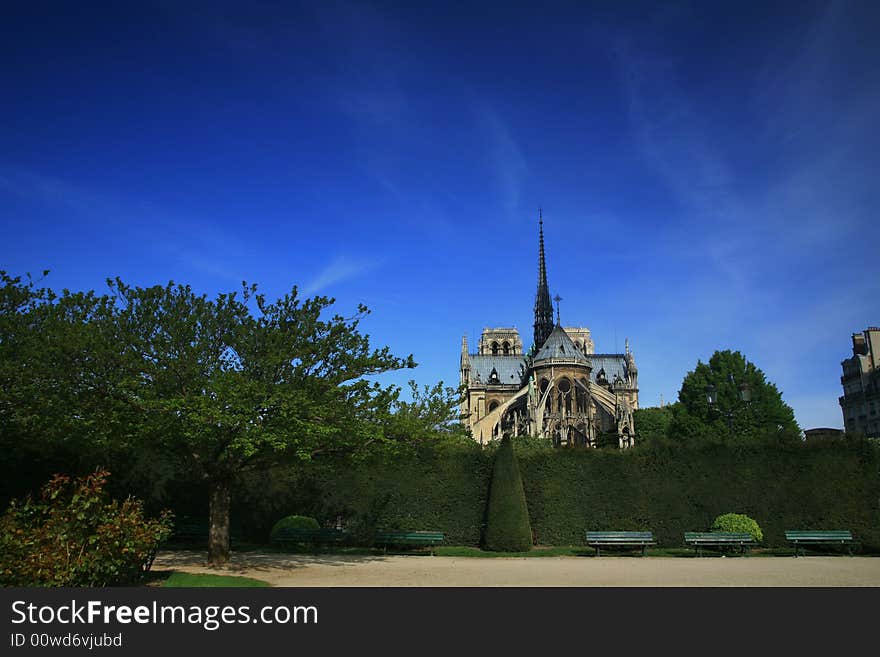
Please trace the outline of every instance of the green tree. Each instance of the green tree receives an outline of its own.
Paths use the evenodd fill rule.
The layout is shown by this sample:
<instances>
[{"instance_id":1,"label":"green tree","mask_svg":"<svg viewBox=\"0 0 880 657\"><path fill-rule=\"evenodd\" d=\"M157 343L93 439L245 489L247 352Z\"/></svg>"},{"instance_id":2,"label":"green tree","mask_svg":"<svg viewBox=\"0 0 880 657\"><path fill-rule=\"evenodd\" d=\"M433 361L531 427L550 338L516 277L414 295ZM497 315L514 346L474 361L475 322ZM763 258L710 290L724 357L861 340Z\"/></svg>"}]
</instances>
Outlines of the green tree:
<instances>
[{"instance_id":1,"label":"green tree","mask_svg":"<svg viewBox=\"0 0 880 657\"><path fill-rule=\"evenodd\" d=\"M428 443L434 444L438 441L466 442L470 440L466 428L461 421L460 412L461 390L446 386L442 381L432 386L424 385L421 389L412 379L408 384L410 391L410 400L404 400L397 397L392 402L390 412L382 419L384 434L390 439L404 445L414 445Z\"/></svg>"},{"instance_id":2,"label":"green tree","mask_svg":"<svg viewBox=\"0 0 880 657\"><path fill-rule=\"evenodd\" d=\"M767 380L764 373L739 352L726 350L714 352L707 365L699 361L695 369L686 375L679 393L679 401L672 410L673 417L669 429L670 436L676 439L689 440L704 438L732 442L751 441L761 438L774 437L786 440L799 439L800 429L795 421L793 411L783 400L780 392L775 385ZM709 404L707 388L714 389L715 402Z\"/></svg>"},{"instance_id":3,"label":"green tree","mask_svg":"<svg viewBox=\"0 0 880 657\"><path fill-rule=\"evenodd\" d=\"M674 416L674 403L661 407L649 407L636 409L633 414L636 433L637 443L653 442L665 440L668 436L670 426Z\"/></svg>"},{"instance_id":4,"label":"green tree","mask_svg":"<svg viewBox=\"0 0 880 657\"><path fill-rule=\"evenodd\" d=\"M486 529L484 539L484 546L486 550L508 552L518 552L530 550L532 542L530 522L519 467L511 439L504 437L495 456L486 517Z\"/></svg>"},{"instance_id":5,"label":"green tree","mask_svg":"<svg viewBox=\"0 0 880 657\"><path fill-rule=\"evenodd\" d=\"M333 300L323 296L300 301L296 288L271 304L251 286L210 299L183 285L129 287L117 279L108 281L111 295L65 292L59 296L28 281L4 275L0 298L0 425L9 448L16 450L25 438L36 450L72 453L86 462L109 450L138 449L175 456L209 487L209 560L220 564L228 558L230 497L233 484L243 473L288 460L297 464L325 454L361 455L391 443L378 418L387 418L400 390L370 381L370 375L415 365L411 357L397 358L387 348L373 349L358 324L369 311L361 305L353 316L327 315Z\"/></svg>"},{"instance_id":6,"label":"green tree","mask_svg":"<svg viewBox=\"0 0 880 657\"><path fill-rule=\"evenodd\" d=\"M415 365L411 357L393 357L388 347L372 349L368 336L359 333L359 321L370 312L362 305L353 317L338 315L323 319L334 300L323 296L300 301L296 288L271 304L255 287L244 285L241 293L220 294L214 301L194 293L189 286L171 284L147 288L128 287L118 280L109 283L119 300L118 325L132 374L132 398L143 410L148 421L146 435L179 454L209 486L209 561L220 564L228 559L231 487L244 472L267 467L282 458L300 462L331 453L359 454L380 447L388 441L375 417L387 413L399 390L369 380L370 375Z\"/></svg>"}]
</instances>

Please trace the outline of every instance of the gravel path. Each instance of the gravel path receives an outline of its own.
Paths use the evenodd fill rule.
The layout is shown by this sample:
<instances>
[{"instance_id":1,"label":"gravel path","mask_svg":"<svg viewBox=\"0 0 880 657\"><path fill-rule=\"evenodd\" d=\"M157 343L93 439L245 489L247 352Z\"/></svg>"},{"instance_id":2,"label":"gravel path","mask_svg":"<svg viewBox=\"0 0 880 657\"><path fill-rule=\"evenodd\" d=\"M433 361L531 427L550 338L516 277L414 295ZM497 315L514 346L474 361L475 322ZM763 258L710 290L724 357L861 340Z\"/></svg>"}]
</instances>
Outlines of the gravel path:
<instances>
[{"instance_id":1,"label":"gravel path","mask_svg":"<svg viewBox=\"0 0 880 657\"><path fill-rule=\"evenodd\" d=\"M752 587L880 587L880 558L835 556L781 557L716 557L688 558L608 556L599 558L589 557L494 558L433 557L426 555L386 556L322 555L290 555L248 552L233 554L230 564L221 570L205 566L205 554L191 551L166 551L159 554L154 563L153 570L171 569L196 573L218 573L247 576L267 581L274 586L297 587L374 587L397 586L501 587L505 586L646 587Z\"/></svg>"}]
</instances>

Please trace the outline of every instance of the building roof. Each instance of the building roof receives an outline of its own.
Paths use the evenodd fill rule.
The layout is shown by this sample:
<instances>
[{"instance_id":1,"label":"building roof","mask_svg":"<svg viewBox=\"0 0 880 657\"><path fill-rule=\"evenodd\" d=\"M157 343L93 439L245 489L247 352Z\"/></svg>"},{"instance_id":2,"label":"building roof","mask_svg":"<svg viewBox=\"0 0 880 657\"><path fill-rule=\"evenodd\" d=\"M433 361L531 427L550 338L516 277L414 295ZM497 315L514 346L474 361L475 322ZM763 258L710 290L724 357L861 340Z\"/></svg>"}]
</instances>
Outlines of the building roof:
<instances>
[{"instance_id":1,"label":"building roof","mask_svg":"<svg viewBox=\"0 0 880 657\"><path fill-rule=\"evenodd\" d=\"M500 384L520 386L521 382L520 367L526 365L522 355L512 355L508 356L498 355L487 355L471 354L469 358L471 367L470 381L475 384L478 380L480 384L488 384L493 368L497 372Z\"/></svg>"},{"instance_id":2,"label":"building roof","mask_svg":"<svg viewBox=\"0 0 880 657\"><path fill-rule=\"evenodd\" d=\"M606 378L609 382L613 382L616 375L618 375L625 380L627 371L625 354L591 354L590 358L592 362L592 370L590 376L591 382L596 382L597 376L600 370L604 369Z\"/></svg>"},{"instance_id":3,"label":"building roof","mask_svg":"<svg viewBox=\"0 0 880 657\"><path fill-rule=\"evenodd\" d=\"M557 325L542 346L535 355L534 360L535 363L545 360L556 359L563 359L577 362L586 365L590 365L590 359L581 351L577 347L561 326Z\"/></svg>"},{"instance_id":4,"label":"building roof","mask_svg":"<svg viewBox=\"0 0 880 657\"><path fill-rule=\"evenodd\" d=\"M525 365L525 361L522 356L495 356L489 355L469 354L471 370L470 383L488 384L493 367L498 374L499 384L520 386L521 382L520 375L520 367ZM606 380L612 383L617 375L626 380L627 371L625 354L591 354L589 357L592 363L592 369L590 375L591 382L595 383L600 370L604 369Z\"/></svg>"}]
</instances>

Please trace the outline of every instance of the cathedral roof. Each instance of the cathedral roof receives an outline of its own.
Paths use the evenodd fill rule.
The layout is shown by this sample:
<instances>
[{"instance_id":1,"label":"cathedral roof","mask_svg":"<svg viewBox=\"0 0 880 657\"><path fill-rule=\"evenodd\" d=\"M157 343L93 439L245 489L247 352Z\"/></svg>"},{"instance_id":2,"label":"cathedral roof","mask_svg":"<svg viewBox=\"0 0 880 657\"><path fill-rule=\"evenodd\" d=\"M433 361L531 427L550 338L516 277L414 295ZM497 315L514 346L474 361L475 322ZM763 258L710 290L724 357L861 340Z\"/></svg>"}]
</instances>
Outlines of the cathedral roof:
<instances>
[{"instance_id":1,"label":"cathedral roof","mask_svg":"<svg viewBox=\"0 0 880 657\"><path fill-rule=\"evenodd\" d=\"M520 386L521 381L520 368L525 362L522 355L486 355L473 354L469 355L471 370L470 379L471 383L488 384L493 369L497 372L499 384Z\"/></svg>"},{"instance_id":2,"label":"cathedral roof","mask_svg":"<svg viewBox=\"0 0 880 657\"><path fill-rule=\"evenodd\" d=\"M616 375L626 380L627 371L625 354L590 354L593 368L591 372L590 378L592 382L596 382L596 378L600 370L604 370L606 378L609 382L613 381Z\"/></svg>"},{"instance_id":3,"label":"cathedral roof","mask_svg":"<svg viewBox=\"0 0 880 657\"><path fill-rule=\"evenodd\" d=\"M536 363L543 360L558 359L563 359L589 365L591 360L581 351L576 346L572 340L565 332L561 326L557 325L550 334L542 346L535 355L533 362Z\"/></svg>"}]
</instances>

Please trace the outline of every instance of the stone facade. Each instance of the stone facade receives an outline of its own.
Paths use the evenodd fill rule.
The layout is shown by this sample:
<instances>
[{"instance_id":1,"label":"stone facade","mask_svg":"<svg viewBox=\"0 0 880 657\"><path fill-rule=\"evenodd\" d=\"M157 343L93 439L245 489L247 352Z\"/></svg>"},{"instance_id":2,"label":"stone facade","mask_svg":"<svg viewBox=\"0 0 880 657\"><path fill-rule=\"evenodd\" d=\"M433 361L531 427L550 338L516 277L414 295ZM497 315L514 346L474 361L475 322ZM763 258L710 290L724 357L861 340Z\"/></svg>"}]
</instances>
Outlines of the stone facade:
<instances>
[{"instance_id":1,"label":"stone facade","mask_svg":"<svg viewBox=\"0 0 880 657\"><path fill-rule=\"evenodd\" d=\"M861 433L871 437L880 437L880 327L870 327L861 333L852 334L852 357L841 362L843 373L840 380L845 394L839 399L843 414L846 433Z\"/></svg>"},{"instance_id":2,"label":"stone facade","mask_svg":"<svg viewBox=\"0 0 880 657\"><path fill-rule=\"evenodd\" d=\"M462 400L461 411L474 439L483 445L504 435L531 435L550 438L556 446L597 446L600 434L616 434L619 447L624 448L632 445L634 436L633 411L638 408L638 371L627 341L624 354L596 354L590 330L585 327L562 327L558 317L554 323L547 279L543 237L543 223L541 219L539 231L539 279L535 307L535 328L533 346L528 353L523 353L523 344L517 328L484 328L475 354L470 352L466 336L462 339L460 363L460 381L466 390Z\"/></svg>"}]
</instances>

